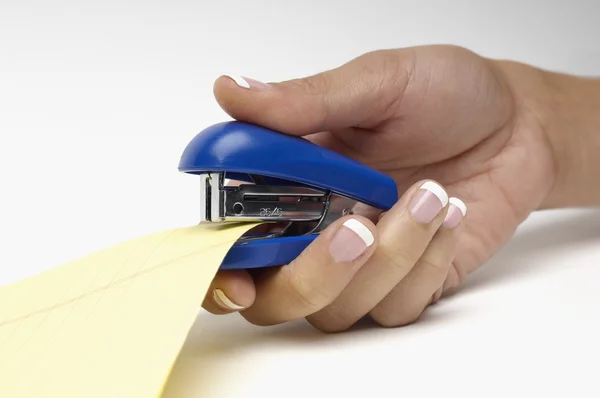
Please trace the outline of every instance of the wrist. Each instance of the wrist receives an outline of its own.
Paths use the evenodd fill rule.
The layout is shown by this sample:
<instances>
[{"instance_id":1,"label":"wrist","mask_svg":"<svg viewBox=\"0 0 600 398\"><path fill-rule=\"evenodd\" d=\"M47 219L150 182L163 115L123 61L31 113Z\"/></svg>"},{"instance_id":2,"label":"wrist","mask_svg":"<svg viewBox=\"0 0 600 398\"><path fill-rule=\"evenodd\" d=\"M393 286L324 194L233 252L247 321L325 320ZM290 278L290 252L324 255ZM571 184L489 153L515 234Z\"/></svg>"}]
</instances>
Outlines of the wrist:
<instances>
[{"instance_id":1,"label":"wrist","mask_svg":"<svg viewBox=\"0 0 600 398\"><path fill-rule=\"evenodd\" d=\"M600 205L600 80L551 72L520 64L500 61L501 67L516 100L517 106L525 107L534 114L552 155L554 168L552 172L554 179L551 189L539 209L591 206Z\"/></svg>"},{"instance_id":2,"label":"wrist","mask_svg":"<svg viewBox=\"0 0 600 398\"><path fill-rule=\"evenodd\" d=\"M544 204L544 208L556 208L590 206L600 206L600 80L548 72L543 71L544 95L540 100L543 108L543 127L551 146L557 166L556 171L555 185Z\"/></svg>"}]
</instances>

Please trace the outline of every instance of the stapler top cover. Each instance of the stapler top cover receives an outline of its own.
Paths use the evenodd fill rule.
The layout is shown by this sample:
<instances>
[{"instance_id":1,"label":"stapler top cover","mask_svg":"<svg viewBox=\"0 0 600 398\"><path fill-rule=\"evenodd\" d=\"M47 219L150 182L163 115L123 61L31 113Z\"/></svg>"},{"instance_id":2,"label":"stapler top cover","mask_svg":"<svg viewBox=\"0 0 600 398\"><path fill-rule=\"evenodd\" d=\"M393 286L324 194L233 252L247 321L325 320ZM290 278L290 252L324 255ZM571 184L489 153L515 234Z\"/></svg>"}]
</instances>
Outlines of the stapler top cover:
<instances>
[{"instance_id":1,"label":"stapler top cover","mask_svg":"<svg viewBox=\"0 0 600 398\"><path fill-rule=\"evenodd\" d=\"M225 172L229 179L248 181L248 174L263 175L268 184L276 185L296 183L334 192L341 195L384 210L389 210L398 199L397 187L393 179L386 175L340 154L315 144L303 138L285 134L255 125L238 121L229 121L210 126L195 136L186 147L180 159L179 171L192 174L199 174L209 172Z\"/></svg>"}]
</instances>

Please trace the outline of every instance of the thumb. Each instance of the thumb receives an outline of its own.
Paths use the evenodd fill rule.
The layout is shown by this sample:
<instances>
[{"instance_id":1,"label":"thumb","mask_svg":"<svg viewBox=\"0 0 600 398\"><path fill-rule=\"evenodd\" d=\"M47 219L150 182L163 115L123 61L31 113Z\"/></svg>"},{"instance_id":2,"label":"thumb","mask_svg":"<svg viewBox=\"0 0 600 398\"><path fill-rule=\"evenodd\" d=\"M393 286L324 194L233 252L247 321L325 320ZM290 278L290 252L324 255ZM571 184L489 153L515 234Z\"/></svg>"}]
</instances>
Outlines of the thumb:
<instances>
[{"instance_id":1,"label":"thumb","mask_svg":"<svg viewBox=\"0 0 600 398\"><path fill-rule=\"evenodd\" d=\"M219 105L234 119L259 125L289 134L306 135L322 131L355 127L370 128L391 117L390 112L394 111L394 104L399 104L410 79L414 62L413 50L407 49L399 50L380 50L364 54L337 68L306 77L277 83L264 83L245 77L221 76L214 83L214 94Z\"/></svg>"}]
</instances>

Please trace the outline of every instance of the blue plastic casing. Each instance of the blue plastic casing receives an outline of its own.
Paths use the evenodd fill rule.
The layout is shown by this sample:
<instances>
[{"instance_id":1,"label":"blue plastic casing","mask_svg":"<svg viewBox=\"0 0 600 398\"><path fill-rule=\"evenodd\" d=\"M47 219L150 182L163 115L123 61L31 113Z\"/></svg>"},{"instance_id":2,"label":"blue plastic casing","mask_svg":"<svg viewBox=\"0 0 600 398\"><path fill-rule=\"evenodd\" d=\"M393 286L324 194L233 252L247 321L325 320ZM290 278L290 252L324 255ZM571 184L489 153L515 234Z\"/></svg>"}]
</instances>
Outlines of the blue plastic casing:
<instances>
[{"instance_id":1,"label":"blue plastic casing","mask_svg":"<svg viewBox=\"0 0 600 398\"><path fill-rule=\"evenodd\" d=\"M211 172L225 172L228 179L249 180L248 174L262 175L269 184L303 185L330 191L384 210L389 210L399 198L395 182L388 176L359 163L340 154L314 144L302 138L281 133L251 124L237 121L214 124L196 135L184 150L178 167L181 172L196 174ZM235 243L225 258L221 268L226 269L252 268L287 264L295 258L316 238L317 234L276 238Z\"/></svg>"}]
</instances>

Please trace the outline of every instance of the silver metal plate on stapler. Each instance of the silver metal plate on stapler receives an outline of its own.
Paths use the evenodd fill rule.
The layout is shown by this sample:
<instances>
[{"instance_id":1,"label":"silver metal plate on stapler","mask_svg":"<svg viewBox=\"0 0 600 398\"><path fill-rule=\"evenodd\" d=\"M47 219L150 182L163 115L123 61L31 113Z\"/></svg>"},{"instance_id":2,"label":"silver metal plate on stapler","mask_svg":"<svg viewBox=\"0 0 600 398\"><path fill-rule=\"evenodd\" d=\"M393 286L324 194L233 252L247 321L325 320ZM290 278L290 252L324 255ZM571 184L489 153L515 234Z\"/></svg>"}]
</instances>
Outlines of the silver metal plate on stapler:
<instances>
[{"instance_id":1,"label":"silver metal plate on stapler","mask_svg":"<svg viewBox=\"0 0 600 398\"><path fill-rule=\"evenodd\" d=\"M357 202L362 211L373 212L374 208L359 203L354 200L335 195L330 192L306 187L288 186L274 186L263 184L244 184L237 186L225 186L225 177L223 172L200 174L201 203L200 216L200 221L221 223L225 222L262 221L271 221L288 224L279 231L273 233L268 237L298 235L320 232L341 216L355 213ZM253 239L249 235L244 240Z\"/></svg>"},{"instance_id":2,"label":"silver metal plate on stapler","mask_svg":"<svg viewBox=\"0 0 600 398\"><path fill-rule=\"evenodd\" d=\"M225 186L223 173L200 174L201 204L201 221L216 222L265 221L311 221L320 220L326 212L331 193L309 188L289 186L277 186L245 184L237 186Z\"/></svg>"}]
</instances>

